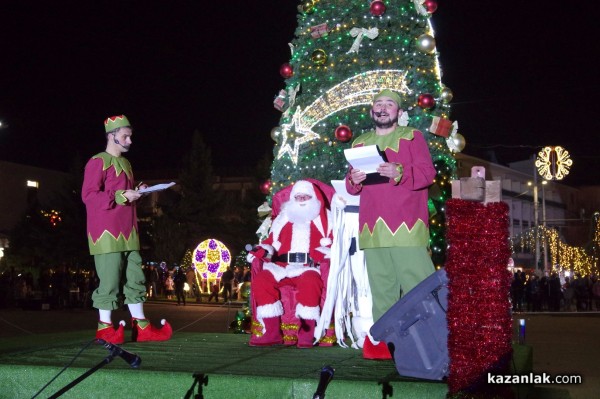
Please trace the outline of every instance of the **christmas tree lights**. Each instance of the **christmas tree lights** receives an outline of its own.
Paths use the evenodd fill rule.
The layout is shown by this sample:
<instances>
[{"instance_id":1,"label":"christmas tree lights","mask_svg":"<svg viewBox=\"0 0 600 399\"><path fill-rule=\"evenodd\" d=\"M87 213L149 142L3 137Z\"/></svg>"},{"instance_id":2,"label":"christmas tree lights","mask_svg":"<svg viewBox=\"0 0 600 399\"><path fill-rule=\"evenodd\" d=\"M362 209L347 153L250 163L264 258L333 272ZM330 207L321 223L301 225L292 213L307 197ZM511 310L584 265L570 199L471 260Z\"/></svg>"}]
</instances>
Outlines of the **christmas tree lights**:
<instances>
[{"instance_id":1,"label":"christmas tree lights","mask_svg":"<svg viewBox=\"0 0 600 399\"><path fill-rule=\"evenodd\" d=\"M291 51L290 60L280 60L285 67L285 88L276 95L274 106L283 113L278 127L268 133L275 140L274 153L275 159L272 166L268 200L279 190L300 179L310 177L326 182L343 178L348 170L343 150L351 146L350 133L336 136L336 129L343 125L351 132L352 139L374 128L369 113L372 96L384 88L395 90L403 96L403 109L409 116L408 124L422 132L429 144L431 154L438 173L435 184L430 191L431 219L431 247L436 267L443 264L446 247L444 237L444 202L450 195L450 180L455 177L456 164L445 138L429 132L433 116L449 118L452 91L441 83L442 74L435 45L435 34L430 17L435 8L420 1L402 0L387 0L374 12L369 2L362 0L328 1L304 1L299 7L298 24L294 39L289 44Z\"/></svg>"}]
</instances>

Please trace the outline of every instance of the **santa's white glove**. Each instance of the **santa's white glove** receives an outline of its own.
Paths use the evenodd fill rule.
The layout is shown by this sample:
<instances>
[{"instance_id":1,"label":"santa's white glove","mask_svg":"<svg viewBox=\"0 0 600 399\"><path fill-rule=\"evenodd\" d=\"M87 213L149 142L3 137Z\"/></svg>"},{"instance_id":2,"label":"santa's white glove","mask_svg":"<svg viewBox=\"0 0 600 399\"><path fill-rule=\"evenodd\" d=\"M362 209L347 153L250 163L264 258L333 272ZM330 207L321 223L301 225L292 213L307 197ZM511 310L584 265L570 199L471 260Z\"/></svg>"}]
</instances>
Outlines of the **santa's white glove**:
<instances>
[{"instance_id":1,"label":"santa's white glove","mask_svg":"<svg viewBox=\"0 0 600 399\"><path fill-rule=\"evenodd\" d=\"M252 263L255 258L255 257L252 253L248 253L246 259L249 263Z\"/></svg>"}]
</instances>

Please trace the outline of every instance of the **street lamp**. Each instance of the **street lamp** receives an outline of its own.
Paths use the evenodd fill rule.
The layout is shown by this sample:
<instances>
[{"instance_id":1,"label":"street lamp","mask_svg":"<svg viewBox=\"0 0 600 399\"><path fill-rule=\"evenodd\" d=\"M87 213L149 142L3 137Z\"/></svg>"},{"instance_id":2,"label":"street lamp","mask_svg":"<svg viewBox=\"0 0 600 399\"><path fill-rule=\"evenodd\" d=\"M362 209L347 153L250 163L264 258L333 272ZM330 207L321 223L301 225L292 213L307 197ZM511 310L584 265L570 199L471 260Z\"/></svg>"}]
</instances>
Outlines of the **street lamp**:
<instances>
[{"instance_id":1,"label":"street lamp","mask_svg":"<svg viewBox=\"0 0 600 399\"><path fill-rule=\"evenodd\" d=\"M538 268L541 253L540 248L540 241L539 236L540 232L539 227L539 197L538 192L539 192L536 175L534 175L535 182L528 181L527 185L533 188L534 216L534 222L536 227L535 234L535 262L536 268ZM546 212L545 191L545 187L547 184L547 180L543 180L541 183L542 191L542 220L543 232L546 232ZM544 261L543 268L545 272L548 272L548 244L546 240L544 240Z\"/></svg>"}]
</instances>

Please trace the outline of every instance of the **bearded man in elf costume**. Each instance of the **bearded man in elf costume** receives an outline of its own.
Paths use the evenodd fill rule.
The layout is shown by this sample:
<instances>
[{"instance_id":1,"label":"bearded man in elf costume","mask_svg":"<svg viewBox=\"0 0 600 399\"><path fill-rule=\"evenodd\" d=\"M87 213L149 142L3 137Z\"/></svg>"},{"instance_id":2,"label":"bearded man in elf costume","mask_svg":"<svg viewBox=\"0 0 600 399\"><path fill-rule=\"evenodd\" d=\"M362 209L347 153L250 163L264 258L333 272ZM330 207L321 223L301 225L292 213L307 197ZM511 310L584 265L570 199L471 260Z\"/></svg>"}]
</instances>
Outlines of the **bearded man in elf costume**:
<instances>
[{"instance_id":1,"label":"bearded man in elf costume","mask_svg":"<svg viewBox=\"0 0 600 399\"><path fill-rule=\"evenodd\" d=\"M139 251L140 247L136 211L136 202L142 195L135 186L131 165L121 154L129 150L132 143L131 137L133 132L128 119L122 115L107 118L104 122L107 142L106 150L92 157L86 165L82 190L82 199L86 206L87 214L87 234L90 253L94 258L99 285L92 295L93 306L99 310L99 319L96 338L115 344L122 344L124 340L124 320L115 328L112 323L112 310L119 308L118 293L122 290L132 318L132 341L161 341L170 339L172 332L171 325L162 319L163 328L157 328L151 325L144 315L143 304L146 299L145 277L141 266L142 260ZM125 276L125 283L121 284L121 276Z\"/></svg>"},{"instance_id":2,"label":"bearded man in elf costume","mask_svg":"<svg viewBox=\"0 0 600 399\"><path fill-rule=\"evenodd\" d=\"M283 314L283 307L278 289L280 285L287 284L295 286L297 290L295 316L300 320L297 345L300 349L313 347L315 325L320 316L320 305L323 287L319 264L330 257L332 238L331 233L330 212L326 209L324 193L316 185L308 181L300 180L292 186L289 201L283 204L280 212L273 221L268 238L261 242L247 257L251 263L255 257L264 258L263 270L254 275L252 281L252 294L256 303L256 319L261 325L254 329L249 344L253 346L265 346L283 344L283 339L280 324L280 318Z\"/></svg>"},{"instance_id":3,"label":"bearded man in elf costume","mask_svg":"<svg viewBox=\"0 0 600 399\"><path fill-rule=\"evenodd\" d=\"M363 134L353 141L352 148L376 144L388 159L377 167L378 176L368 179L365 172L350 167L346 177L346 190L352 195L360 195L359 224L359 247L364 250L367 271L373 302L373 321L375 322L404 295L435 271L428 249L429 240L428 188L433 182L436 174L427 143L421 132L409 126L399 126L398 121L403 114L402 99L396 92L386 89L374 96L370 114L376 130ZM378 342L368 335L363 345L363 357L370 359L392 359L385 342Z\"/></svg>"}]
</instances>

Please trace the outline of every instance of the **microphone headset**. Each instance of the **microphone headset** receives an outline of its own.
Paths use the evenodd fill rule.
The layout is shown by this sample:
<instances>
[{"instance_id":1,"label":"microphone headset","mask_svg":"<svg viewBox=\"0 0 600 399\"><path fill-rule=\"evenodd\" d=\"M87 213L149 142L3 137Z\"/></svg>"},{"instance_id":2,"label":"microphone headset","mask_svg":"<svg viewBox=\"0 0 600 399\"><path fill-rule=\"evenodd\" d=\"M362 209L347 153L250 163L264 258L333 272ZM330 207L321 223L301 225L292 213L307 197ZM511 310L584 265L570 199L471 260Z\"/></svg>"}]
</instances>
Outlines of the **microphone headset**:
<instances>
[{"instance_id":1,"label":"microphone headset","mask_svg":"<svg viewBox=\"0 0 600 399\"><path fill-rule=\"evenodd\" d=\"M116 133L112 133L113 135L113 142L118 145L119 145L124 148L127 148L116 139Z\"/></svg>"}]
</instances>

